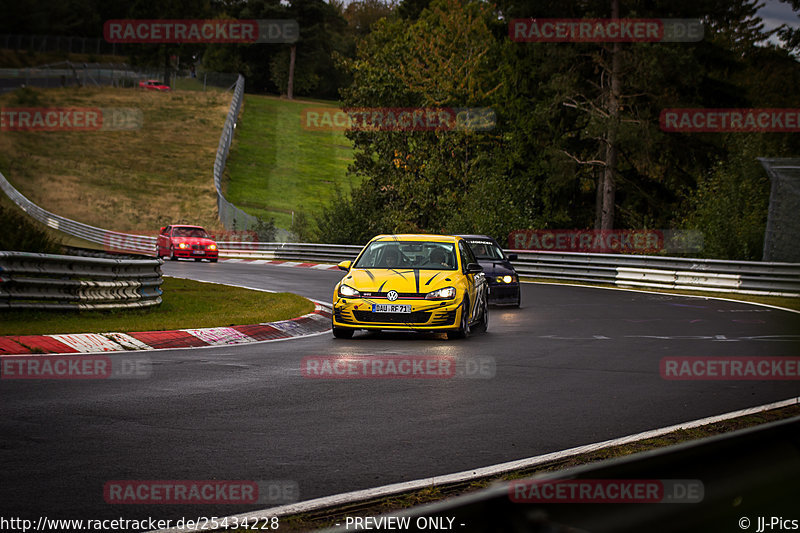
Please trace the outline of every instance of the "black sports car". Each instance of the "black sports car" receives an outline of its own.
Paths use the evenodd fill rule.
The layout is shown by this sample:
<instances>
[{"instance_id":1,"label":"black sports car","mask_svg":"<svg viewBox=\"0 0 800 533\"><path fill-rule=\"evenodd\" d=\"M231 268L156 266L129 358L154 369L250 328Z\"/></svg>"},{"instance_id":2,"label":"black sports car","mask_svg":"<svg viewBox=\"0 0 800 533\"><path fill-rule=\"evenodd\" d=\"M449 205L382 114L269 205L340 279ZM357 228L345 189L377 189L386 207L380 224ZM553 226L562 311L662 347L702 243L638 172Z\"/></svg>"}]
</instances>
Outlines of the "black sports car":
<instances>
[{"instance_id":1,"label":"black sports car","mask_svg":"<svg viewBox=\"0 0 800 533\"><path fill-rule=\"evenodd\" d=\"M489 286L488 302L492 305L508 305L519 307L521 302L521 293L518 275L510 261L518 259L516 254L505 255L501 247L493 238L483 235L458 235L467 241L483 270Z\"/></svg>"}]
</instances>

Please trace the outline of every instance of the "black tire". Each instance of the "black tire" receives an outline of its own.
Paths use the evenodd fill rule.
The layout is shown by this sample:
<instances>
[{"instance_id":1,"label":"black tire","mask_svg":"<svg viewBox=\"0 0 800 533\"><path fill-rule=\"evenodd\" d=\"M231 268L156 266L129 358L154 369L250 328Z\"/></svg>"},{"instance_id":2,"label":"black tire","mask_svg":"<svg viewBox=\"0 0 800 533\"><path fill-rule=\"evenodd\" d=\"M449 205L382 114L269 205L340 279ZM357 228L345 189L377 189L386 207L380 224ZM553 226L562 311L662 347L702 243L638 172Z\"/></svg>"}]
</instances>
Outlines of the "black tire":
<instances>
[{"instance_id":1,"label":"black tire","mask_svg":"<svg viewBox=\"0 0 800 533\"><path fill-rule=\"evenodd\" d=\"M353 337L354 331L353 329L337 328L332 328L333 336L340 339L349 339Z\"/></svg>"},{"instance_id":2,"label":"black tire","mask_svg":"<svg viewBox=\"0 0 800 533\"><path fill-rule=\"evenodd\" d=\"M174 248L172 247L170 247L169 254L169 259L172 261L177 261L178 258L174 255Z\"/></svg>"},{"instance_id":3,"label":"black tire","mask_svg":"<svg viewBox=\"0 0 800 533\"><path fill-rule=\"evenodd\" d=\"M462 303L462 309L460 325L458 330L449 332L447 333L448 339L460 339L468 337L470 333L469 318L468 319L469 305L469 300L466 295Z\"/></svg>"},{"instance_id":4,"label":"black tire","mask_svg":"<svg viewBox=\"0 0 800 533\"><path fill-rule=\"evenodd\" d=\"M488 322L489 318L488 311L487 295L485 293L483 300L481 314L481 319L476 325L474 329L479 332L484 333L488 330Z\"/></svg>"},{"instance_id":5,"label":"black tire","mask_svg":"<svg viewBox=\"0 0 800 533\"><path fill-rule=\"evenodd\" d=\"M516 302L513 306L513 307L518 308L521 306L521 288L518 293L518 297Z\"/></svg>"},{"instance_id":6,"label":"black tire","mask_svg":"<svg viewBox=\"0 0 800 533\"><path fill-rule=\"evenodd\" d=\"M196 262L199 262L203 260L200 258L194 258L195 263Z\"/></svg>"},{"instance_id":7,"label":"black tire","mask_svg":"<svg viewBox=\"0 0 800 533\"><path fill-rule=\"evenodd\" d=\"M214 263L218 262L218 258L212 258L214 259L210 259L211 264L212 263Z\"/></svg>"}]
</instances>

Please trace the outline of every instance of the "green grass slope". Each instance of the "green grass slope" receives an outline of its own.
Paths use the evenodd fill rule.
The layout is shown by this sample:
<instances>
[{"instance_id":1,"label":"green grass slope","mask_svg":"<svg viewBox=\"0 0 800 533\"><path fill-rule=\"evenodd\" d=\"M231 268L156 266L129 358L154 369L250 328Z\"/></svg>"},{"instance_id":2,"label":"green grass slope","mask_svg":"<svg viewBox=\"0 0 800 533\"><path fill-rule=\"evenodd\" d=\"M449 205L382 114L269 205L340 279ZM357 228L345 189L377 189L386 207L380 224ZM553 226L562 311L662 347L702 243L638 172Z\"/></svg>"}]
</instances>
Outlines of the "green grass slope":
<instances>
[{"instance_id":1,"label":"green grass slope","mask_svg":"<svg viewBox=\"0 0 800 533\"><path fill-rule=\"evenodd\" d=\"M267 221L273 217L278 228L290 229L293 211L312 215L316 213L333 198L336 185L346 194L358 183L346 175L347 167L352 160L352 144L341 131L314 131L303 128L301 119L304 108L337 107L333 103L302 100L290 100L274 97L255 95L246 95L225 173L225 194L229 201L246 211Z\"/></svg>"}]
</instances>

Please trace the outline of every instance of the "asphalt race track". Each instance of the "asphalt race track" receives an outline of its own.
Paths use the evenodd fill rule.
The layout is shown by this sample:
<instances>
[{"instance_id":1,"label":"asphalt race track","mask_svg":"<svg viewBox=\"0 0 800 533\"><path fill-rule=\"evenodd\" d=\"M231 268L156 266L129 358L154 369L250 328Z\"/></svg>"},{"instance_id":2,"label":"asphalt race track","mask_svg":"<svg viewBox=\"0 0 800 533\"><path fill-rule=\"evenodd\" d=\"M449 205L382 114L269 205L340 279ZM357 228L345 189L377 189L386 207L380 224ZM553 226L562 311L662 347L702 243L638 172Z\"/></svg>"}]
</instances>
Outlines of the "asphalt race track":
<instances>
[{"instance_id":1,"label":"asphalt race track","mask_svg":"<svg viewBox=\"0 0 800 533\"><path fill-rule=\"evenodd\" d=\"M661 378L658 363L665 356L800 356L800 314L733 302L568 286L524 284L522 309L492 308L488 333L450 342L442 335L358 334L351 340L336 340L329 334L294 340L192 350L171 350L143 353L155 364L152 378L136 380L0 381L0 496L3 517L172 519L231 515L267 506L153 505L111 505L104 502L103 487L110 480L290 480L297 483L302 500L501 463L780 400L800 396L798 381L669 381ZM492 357L496 368L494 378L322 380L307 379L299 374L302 357L334 355L447 355L462 358ZM163 271L168 275L297 293L327 302L342 272L237 263L166 263Z\"/></svg>"}]
</instances>

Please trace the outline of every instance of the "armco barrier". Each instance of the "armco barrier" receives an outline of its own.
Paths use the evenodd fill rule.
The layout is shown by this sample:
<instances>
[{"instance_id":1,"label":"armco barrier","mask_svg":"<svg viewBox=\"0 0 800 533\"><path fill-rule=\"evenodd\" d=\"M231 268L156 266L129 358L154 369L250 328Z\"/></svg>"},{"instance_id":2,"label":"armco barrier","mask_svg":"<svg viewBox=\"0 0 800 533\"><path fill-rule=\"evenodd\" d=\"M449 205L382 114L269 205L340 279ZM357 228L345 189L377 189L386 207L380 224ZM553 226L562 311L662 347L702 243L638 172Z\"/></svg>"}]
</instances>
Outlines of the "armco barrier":
<instances>
[{"instance_id":1,"label":"armco barrier","mask_svg":"<svg viewBox=\"0 0 800 533\"><path fill-rule=\"evenodd\" d=\"M800 263L778 263L632 255L537 252L511 250L506 253L516 253L519 259L513 264L521 275L569 281L602 282L623 286L696 290L715 292L800 297Z\"/></svg>"},{"instance_id":2,"label":"armco barrier","mask_svg":"<svg viewBox=\"0 0 800 533\"><path fill-rule=\"evenodd\" d=\"M355 258L363 247L356 245L343 245L300 243L268 243L248 242L218 241L219 252L221 257L279 260L307 262L321 262L336 263L346 260L351 260Z\"/></svg>"},{"instance_id":3,"label":"armco barrier","mask_svg":"<svg viewBox=\"0 0 800 533\"><path fill-rule=\"evenodd\" d=\"M243 76L239 75L235 84L232 98L220 138L214 162L213 173L214 184L217 196L218 212L219 219L227 230L232 231L252 230L258 226L259 222L258 218L243 211L228 201L222 191L222 178L233 137L237 118L243 102L245 81Z\"/></svg>"},{"instance_id":4,"label":"armco barrier","mask_svg":"<svg viewBox=\"0 0 800 533\"><path fill-rule=\"evenodd\" d=\"M698 290L714 292L798 297L800 293L800 264L758 262L609 254L535 252L520 250L507 250L506 253L515 253L519 257L513 264L521 276L580 282L608 283L620 286ZM220 257L331 263L354 259L363 247L354 245L291 243L219 242Z\"/></svg>"},{"instance_id":5,"label":"armco barrier","mask_svg":"<svg viewBox=\"0 0 800 533\"><path fill-rule=\"evenodd\" d=\"M33 309L77 309L93 310L139 308L161 304L161 259L111 259L17 252L0 252L0 308Z\"/></svg>"},{"instance_id":6,"label":"armco barrier","mask_svg":"<svg viewBox=\"0 0 800 533\"><path fill-rule=\"evenodd\" d=\"M766 531L758 517L766 517L767 527L772 517L786 517L788 528L796 527L797 515L792 513L800 496L800 442L797 437L800 432L800 416L731 433L562 470L544 473L530 479L496 483L490 487L472 493L390 514L372 518L373 522L396 523L404 516L408 524L404 531L428 531L431 524L454 524L451 528L458 531L551 533L572 531L613 532L651 532ZM613 499L585 498L585 491L570 499L568 490L558 491L559 497L519 498L518 486L555 487L558 482L568 482L573 486L593 487L603 480L616 481L656 481L662 488L654 498L625 504ZM326 529L325 533L366 530L371 528L343 523L338 527ZM690 487L692 492L677 491L679 487ZM552 494L543 488L539 494Z\"/></svg>"},{"instance_id":7,"label":"armco barrier","mask_svg":"<svg viewBox=\"0 0 800 533\"><path fill-rule=\"evenodd\" d=\"M156 237L121 233L99 228L78 222L52 213L43 209L32 202L13 187L0 172L0 187L11 200L30 216L51 228L102 246L109 251L114 251L140 253L150 255L155 253Z\"/></svg>"}]
</instances>

